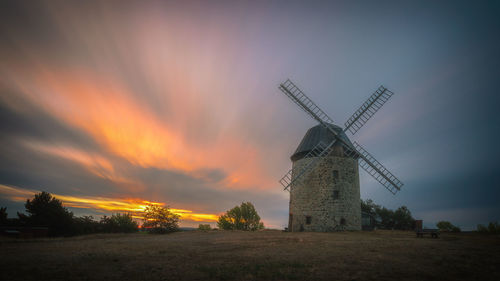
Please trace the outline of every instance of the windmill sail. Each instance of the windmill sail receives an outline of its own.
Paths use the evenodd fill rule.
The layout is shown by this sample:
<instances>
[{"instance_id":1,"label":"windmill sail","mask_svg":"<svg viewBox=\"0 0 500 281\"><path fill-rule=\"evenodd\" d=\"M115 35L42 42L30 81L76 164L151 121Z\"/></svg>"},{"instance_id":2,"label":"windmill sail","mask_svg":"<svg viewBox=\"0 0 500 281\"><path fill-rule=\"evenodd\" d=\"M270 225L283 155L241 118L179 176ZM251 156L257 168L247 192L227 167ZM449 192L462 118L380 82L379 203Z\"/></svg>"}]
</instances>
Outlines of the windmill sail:
<instances>
[{"instance_id":1,"label":"windmill sail","mask_svg":"<svg viewBox=\"0 0 500 281\"><path fill-rule=\"evenodd\" d=\"M328 145L320 141L304 158L309 158L310 162L305 166L300 169L291 169L281 178L279 182L281 183L285 190L287 190L303 176L308 170L312 170L316 165L320 163L322 159L330 153L332 147L335 142L335 140Z\"/></svg>"},{"instance_id":2,"label":"windmill sail","mask_svg":"<svg viewBox=\"0 0 500 281\"><path fill-rule=\"evenodd\" d=\"M356 152L351 152L351 156L357 152L359 166L363 169L380 183L393 194L399 191L403 185L403 183L389 171L369 153L360 145L356 142L352 142L356 149Z\"/></svg>"},{"instance_id":3,"label":"windmill sail","mask_svg":"<svg viewBox=\"0 0 500 281\"><path fill-rule=\"evenodd\" d=\"M329 125L333 123L332 119L325 113L310 99L294 84L289 79L284 83L280 84L279 89L309 115L330 131L337 139L328 145L329 149L323 149L321 157L315 157L313 161L294 176L291 169L279 182L287 189L305 173L310 169L317 165L320 161L332 151L331 146L335 143L340 143L344 148L346 152L349 156L358 158L359 165L393 194L400 190L403 184L370 154L358 144L354 142L354 147L346 143ZM386 92L391 92L384 88L372 104L379 104L376 100ZM387 101L388 97L384 102Z\"/></svg>"},{"instance_id":4,"label":"windmill sail","mask_svg":"<svg viewBox=\"0 0 500 281\"><path fill-rule=\"evenodd\" d=\"M288 78L284 83L280 84L279 89L295 103L303 110L314 119L323 124L327 123L328 124L333 124L333 120L323 111L308 97L292 82ZM334 133L335 137L337 134L335 131Z\"/></svg>"},{"instance_id":5,"label":"windmill sail","mask_svg":"<svg viewBox=\"0 0 500 281\"><path fill-rule=\"evenodd\" d=\"M349 131L353 135L380 109L388 100L394 93L381 85L368 99L345 123L345 127L344 131Z\"/></svg>"}]
</instances>

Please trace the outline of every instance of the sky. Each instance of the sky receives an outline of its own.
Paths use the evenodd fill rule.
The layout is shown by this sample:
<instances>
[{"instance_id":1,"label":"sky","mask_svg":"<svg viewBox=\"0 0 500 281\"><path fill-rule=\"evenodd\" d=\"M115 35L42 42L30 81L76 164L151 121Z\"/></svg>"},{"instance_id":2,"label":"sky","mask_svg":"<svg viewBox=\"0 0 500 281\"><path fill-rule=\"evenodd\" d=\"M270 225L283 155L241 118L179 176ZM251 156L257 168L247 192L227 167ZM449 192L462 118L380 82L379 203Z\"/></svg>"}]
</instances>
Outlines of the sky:
<instances>
[{"instance_id":1,"label":"sky","mask_svg":"<svg viewBox=\"0 0 500 281\"><path fill-rule=\"evenodd\" d=\"M500 220L500 167L497 163L500 151L497 141L500 130L498 79L500 75L500 5L494 1L469 2L447 1L224 1L1 1L0 11L0 206L6 206L10 217L23 210L26 199L43 190L52 193L77 215L99 215L121 212L133 212L139 216L145 205L152 203L168 206L181 215L181 226L196 226L200 223L214 224L218 215L243 202L253 202L266 227L281 228L287 226L289 193L277 182L291 167L290 157L307 130L317 124L277 89L289 77L340 126L381 84L396 93L351 140L359 143L406 185L394 196L364 171L360 171L361 197L393 209L406 204L416 219L423 219L426 226L433 227L437 221L447 220L465 229L474 229L477 224Z\"/></svg>"}]
</instances>

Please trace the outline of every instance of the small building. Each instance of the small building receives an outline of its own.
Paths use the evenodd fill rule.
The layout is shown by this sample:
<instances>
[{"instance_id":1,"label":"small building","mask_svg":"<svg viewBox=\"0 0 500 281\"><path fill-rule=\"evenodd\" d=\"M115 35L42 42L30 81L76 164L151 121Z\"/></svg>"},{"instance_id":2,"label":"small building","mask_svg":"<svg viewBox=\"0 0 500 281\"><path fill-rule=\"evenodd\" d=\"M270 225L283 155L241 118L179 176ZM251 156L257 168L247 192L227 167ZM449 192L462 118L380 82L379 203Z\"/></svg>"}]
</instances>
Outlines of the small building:
<instances>
[{"instance_id":1,"label":"small building","mask_svg":"<svg viewBox=\"0 0 500 281\"><path fill-rule=\"evenodd\" d=\"M366 212L361 211L362 230L369 231L374 230L376 227L376 220L374 216L374 215L371 214Z\"/></svg>"}]
</instances>

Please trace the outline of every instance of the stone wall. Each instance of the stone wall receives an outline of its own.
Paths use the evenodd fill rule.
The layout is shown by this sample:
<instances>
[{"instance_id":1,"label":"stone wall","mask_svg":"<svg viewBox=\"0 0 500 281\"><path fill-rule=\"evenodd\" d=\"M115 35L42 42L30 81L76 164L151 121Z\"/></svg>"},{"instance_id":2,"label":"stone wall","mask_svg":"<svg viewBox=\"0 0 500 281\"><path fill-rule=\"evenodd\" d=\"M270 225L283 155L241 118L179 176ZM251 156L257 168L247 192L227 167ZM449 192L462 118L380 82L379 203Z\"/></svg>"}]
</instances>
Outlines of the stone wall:
<instances>
[{"instance_id":1,"label":"stone wall","mask_svg":"<svg viewBox=\"0 0 500 281\"><path fill-rule=\"evenodd\" d=\"M359 173L357 160L352 158L345 157L341 157L333 155L323 160L312 170L302 175L301 179L290 188L290 210L289 231L318 231L322 232L342 230L361 230L361 217L360 194ZM306 158L295 161L293 164L294 171L298 170L312 160L311 158Z\"/></svg>"}]
</instances>

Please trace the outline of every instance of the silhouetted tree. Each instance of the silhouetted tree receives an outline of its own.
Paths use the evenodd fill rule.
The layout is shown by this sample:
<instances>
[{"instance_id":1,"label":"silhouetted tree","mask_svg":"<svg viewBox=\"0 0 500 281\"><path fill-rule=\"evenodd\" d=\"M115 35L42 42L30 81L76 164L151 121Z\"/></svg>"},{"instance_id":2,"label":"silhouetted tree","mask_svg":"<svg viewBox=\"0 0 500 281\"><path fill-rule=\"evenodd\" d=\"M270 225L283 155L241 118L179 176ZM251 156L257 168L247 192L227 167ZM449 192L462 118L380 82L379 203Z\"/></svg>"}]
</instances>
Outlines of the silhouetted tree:
<instances>
[{"instance_id":1,"label":"silhouetted tree","mask_svg":"<svg viewBox=\"0 0 500 281\"><path fill-rule=\"evenodd\" d=\"M199 224L198 229L198 230L205 231L211 230L211 226L208 224Z\"/></svg>"},{"instance_id":2,"label":"silhouetted tree","mask_svg":"<svg viewBox=\"0 0 500 281\"><path fill-rule=\"evenodd\" d=\"M488 229L489 233L494 234L500 234L500 224L497 222L490 222L488 226Z\"/></svg>"},{"instance_id":3,"label":"silhouetted tree","mask_svg":"<svg viewBox=\"0 0 500 281\"><path fill-rule=\"evenodd\" d=\"M366 213L373 216L376 215L376 209L379 208L380 208L380 206L376 204L370 199L369 199L365 201L361 199L361 210Z\"/></svg>"},{"instance_id":4,"label":"silhouetted tree","mask_svg":"<svg viewBox=\"0 0 500 281\"><path fill-rule=\"evenodd\" d=\"M171 212L169 208L151 204L145 208L144 212L143 227L147 229L151 233L157 233L161 234L165 233L174 232L178 230L178 224L180 216Z\"/></svg>"},{"instance_id":5,"label":"silhouetted tree","mask_svg":"<svg viewBox=\"0 0 500 281\"><path fill-rule=\"evenodd\" d=\"M137 222L134 221L131 214L124 214L116 213L118 214L113 214L110 219L110 220L115 228L115 232L128 233L137 232L138 230L138 226Z\"/></svg>"},{"instance_id":6,"label":"silhouetted tree","mask_svg":"<svg viewBox=\"0 0 500 281\"><path fill-rule=\"evenodd\" d=\"M453 225L451 222L447 221L441 221L436 224L440 231L447 232L459 232L461 231L459 227Z\"/></svg>"},{"instance_id":7,"label":"silhouetted tree","mask_svg":"<svg viewBox=\"0 0 500 281\"><path fill-rule=\"evenodd\" d=\"M370 199L365 201L361 200L361 207L362 211L369 214L375 218L376 222L376 227L384 229L392 229L409 230L414 228L415 220L412 216L410 210L405 206L400 207L394 211L381 206L376 204Z\"/></svg>"},{"instance_id":8,"label":"silhouetted tree","mask_svg":"<svg viewBox=\"0 0 500 281\"><path fill-rule=\"evenodd\" d=\"M7 214L8 215L6 210L8 209L5 207L0 207L0 226L6 225L8 220L7 218Z\"/></svg>"},{"instance_id":9,"label":"silhouetted tree","mask_svg":"<svg viewBox=\"0 0 500 281\"><path fill-rule=\"evenodd\" d=\"M73 221L74 225L75 234L90 234L95 233L103 231L102 230L98 221L94 220L93 216L84 216L80 217L74 217Z\"/></svg>"},{"instance_id":10,"label":"silhouetted tree","mask_svg":"<svg viewBox=\"0 0 500 281\"><path fill-rule=\"evenodd\" d=\"M384 207L378 207L376 210L377 220L377 224L379 228L388 229L393 229L394 227L394 211L391 210Z\"/></svg>"},{"instance_id":11,"label":"silhouetted tree","mask_svg":"<svg viewBox=\"0 0 500 281\"><path fill-rule=\"evenodd\" d=\"M415 228L415 221L411 214L410 210L405 206L401 206L395 211L393 215L394 227L395 229L406 230L410 230Z\"/></svg>"},{"instance_id":12,"label":"silhouetted tree","mask_svg":"<svg viewBox=\"0 0 500 281\"><path fill-rule=\"evenodd\" d=\"M237 206L227 211L224 215L220 216L217 223L220 228L226 230L239 230L252 231L265 228L262 222L260 222L260 217L257 213L252 203L247 202L240 205L242 206Z\"/></svg>"},{"instance_id":13,"label":"silhouetted tree","mask_svg":"<svg viewBox=\"0 0 500 281\"><path fill-rule=\"evenodd\" d=\"M481 224L480 223L477 227L477 231L481 233L490 234L500 234L500 224L497 222L491 222L487 225L489 226L485 226Z\"/></svg>"},{"instance_id":14,"label":"silhouetted tree","mask_svg":"<svg viewBox=\"0 0 500 281\"><path fill-rule=\"evenodd\" d=\"M45 226L49 227L49 236L65 236L74 234L73 225L73 213L68 211L62 204L62 202L54 197L50 193L42 192L34 195L36 196L32 199L28 199L25 204L26 211L29 215L18 214L21 220L24 220L29 226Z\"/></svg>"},{"instance_id":15,"label":"silhouetted tree","mask_svg":"<svg viewBox=\"0 0 500 281\"><path fill-rule=\"evenodd\" d=\"M104 216L98 222L91 216L74 217L74 224L75 230L77 234L87 234L103 232L108 233L129 233L138 231L138 224L135 222L130 214L122 214L118 213L111 216L112 217Z\"/></svg>"}]
</instances>

